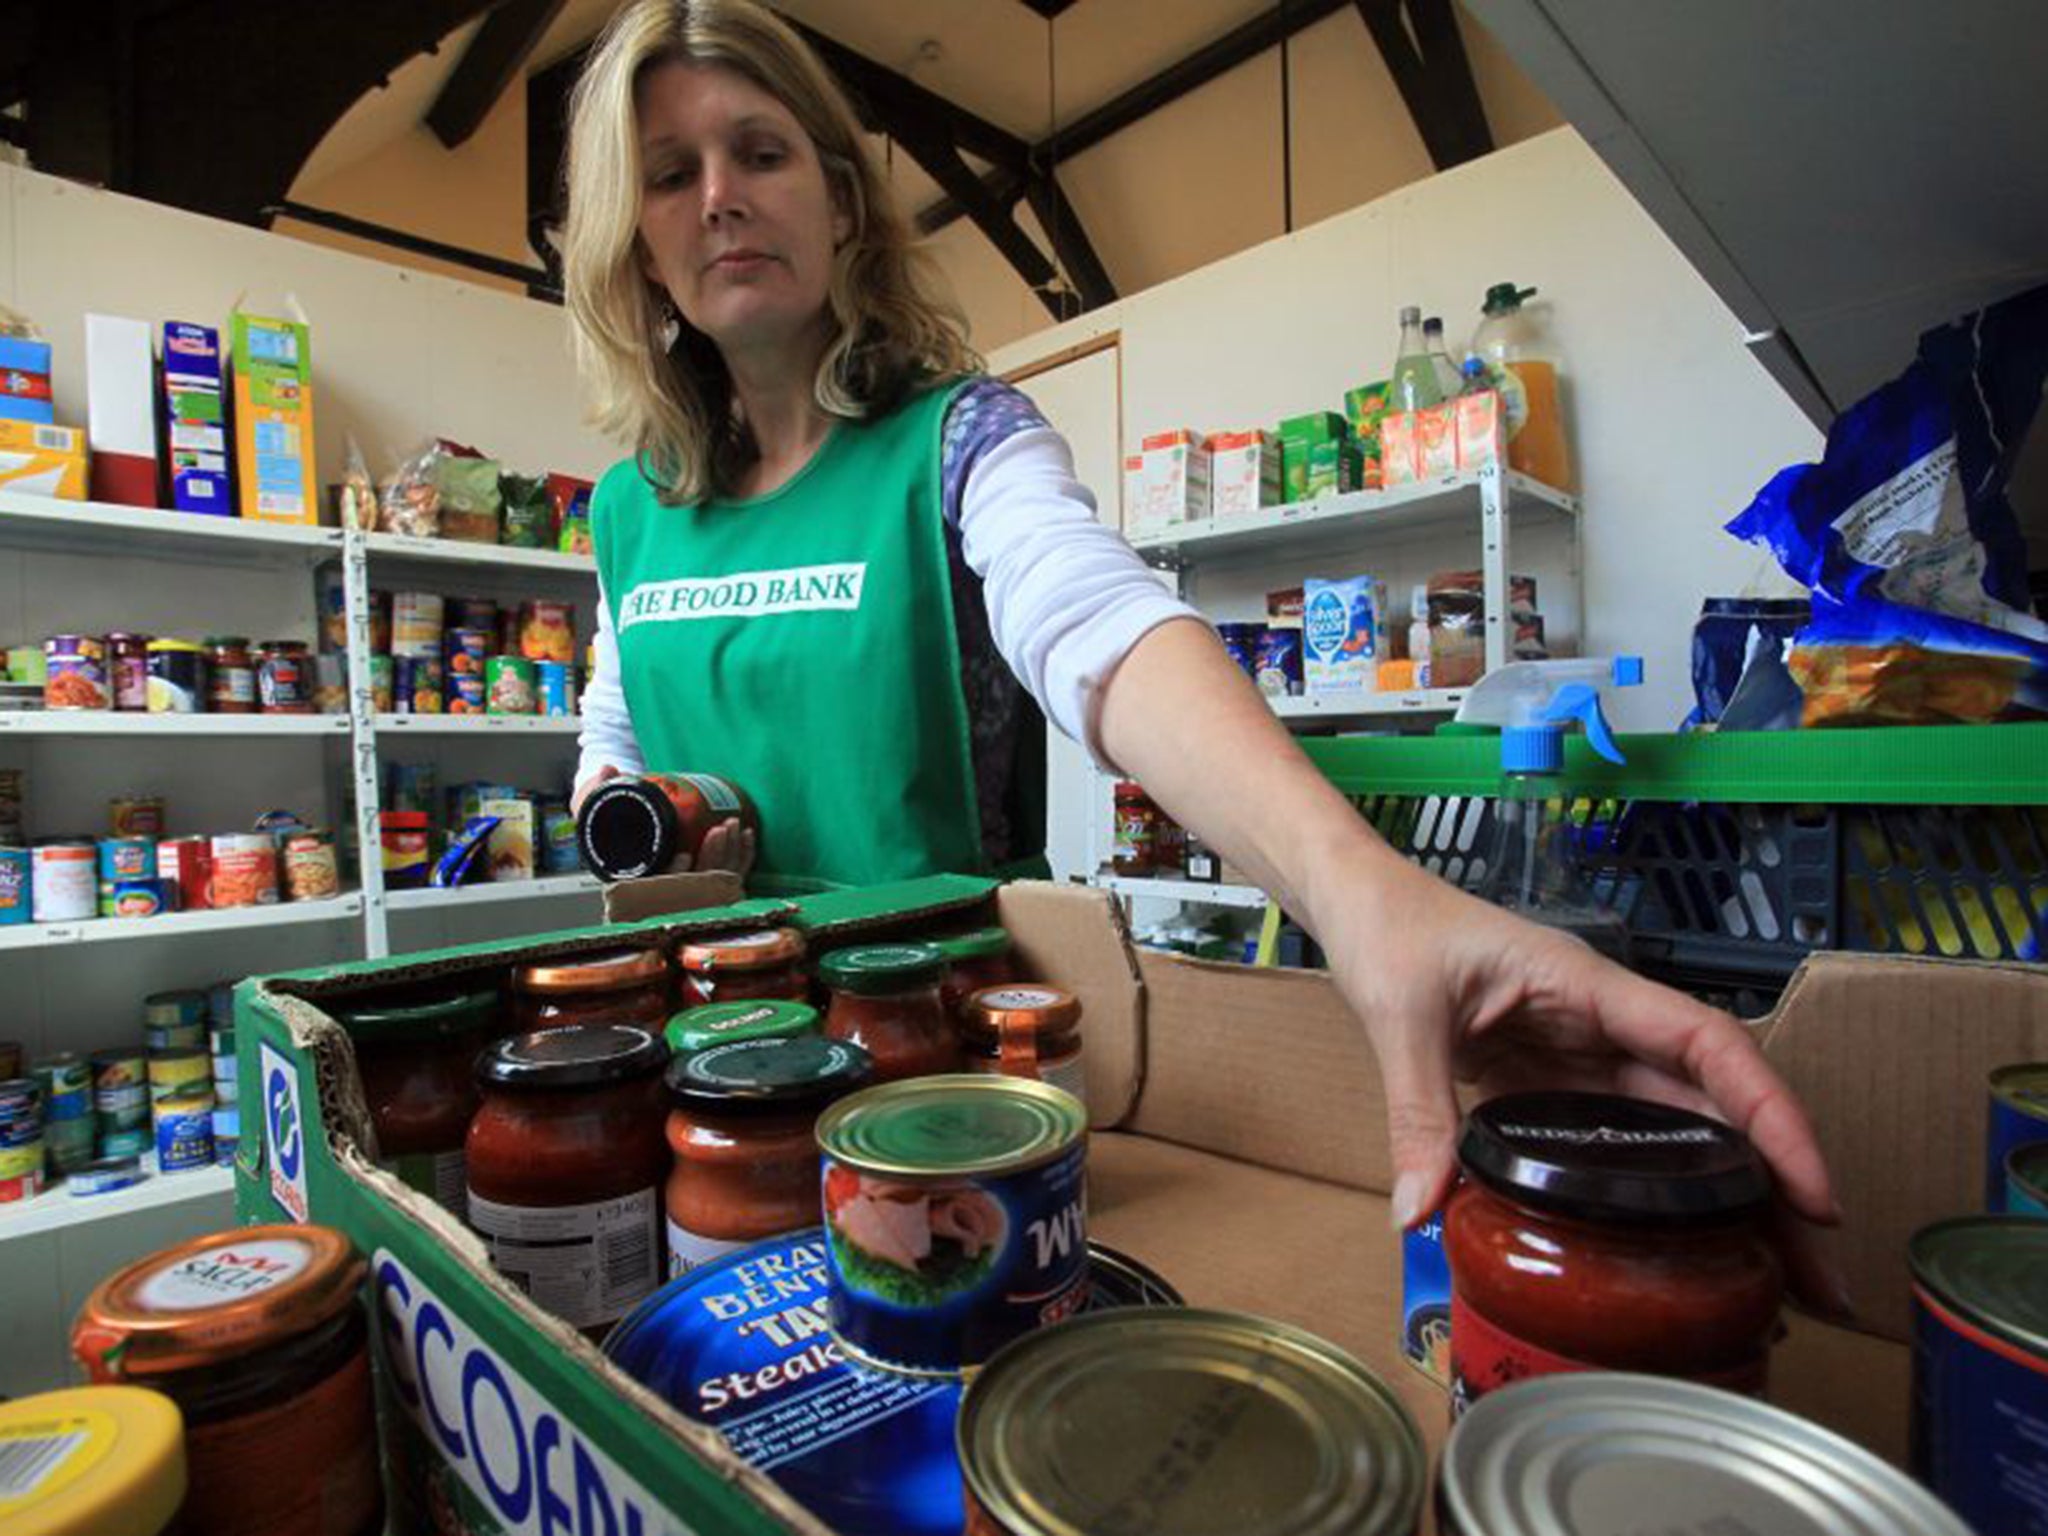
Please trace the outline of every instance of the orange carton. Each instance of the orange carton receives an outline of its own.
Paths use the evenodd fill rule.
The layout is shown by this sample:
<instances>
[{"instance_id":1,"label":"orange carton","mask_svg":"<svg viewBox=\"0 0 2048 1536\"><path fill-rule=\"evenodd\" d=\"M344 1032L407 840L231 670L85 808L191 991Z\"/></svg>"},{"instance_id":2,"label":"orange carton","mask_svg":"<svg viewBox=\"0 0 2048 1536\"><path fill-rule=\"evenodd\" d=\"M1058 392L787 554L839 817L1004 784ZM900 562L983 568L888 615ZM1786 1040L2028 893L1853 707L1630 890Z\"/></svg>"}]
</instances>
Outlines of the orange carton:
<instances>
[{"instance_id":1,"label":"orange carton","mask_svg":"<svg viewBox=\"0 0 2048 1536\"><path fill-rule=\"evenodd\" d=\"M1376 671L1376 685L1380 692L1404 692L1412 690L1416 685L1416 663L1407 659L1389 659L1379 662Z\"/></svg>"},{"instance_id":2,"label":"orange carton","mask_svg":"<svg viewBox=\"0 0 2048 1536\"><path fill-rule=\"evenodd\" d=\"M1380 422L1381 464L1385 488L1390 489L1416 482L1422 478L1420 444L1416 413L1392 412L1383 417Z\"/></svg>"},{"instance_id":3,"label":"orange carton","mask_svg":"<svg viewBox=\"0 0 2048 1536\"><path fill-rule=\"evenodd\" d=\"M1457 461L1459 470L1472 471L1501 463L1506 457L1504 424L1499 393L1491 389L1474 394L1461 396L1452 404L1456 413Z\"/></svg>"},{"instance_id":4,"label":"orange carton","mask_svg":"<svg viewBox=\"0 0 2048 1536\"><path fill-rule=\"evenodd\" d=\"M1455 476L1459 468L1457 425L1458 415L1456 401L1426 408L1415 413L1419 477L1426 481Z\"/></svg>"}]
</instances>

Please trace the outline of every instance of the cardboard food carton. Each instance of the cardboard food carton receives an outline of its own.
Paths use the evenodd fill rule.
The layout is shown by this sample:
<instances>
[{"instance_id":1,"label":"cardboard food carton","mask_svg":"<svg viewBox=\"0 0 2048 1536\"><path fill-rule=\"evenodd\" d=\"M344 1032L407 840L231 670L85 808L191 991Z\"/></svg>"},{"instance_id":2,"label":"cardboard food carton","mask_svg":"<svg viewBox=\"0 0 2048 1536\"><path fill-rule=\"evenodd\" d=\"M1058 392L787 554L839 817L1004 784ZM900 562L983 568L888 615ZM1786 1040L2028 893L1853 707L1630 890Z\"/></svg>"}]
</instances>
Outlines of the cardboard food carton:
<instances>
[{"instance_id":1,"label":"cardboard food carton","mask_svg":"<svg viewBox=\"0 0 2048 1536\"><path fill-rule=\"evenodd\" d=\"M52 425L55 421L51 374L51 345L43 339L0 336L0 419Z\"/></svg>"},{"instance_id":2,"label":"cardboard food carton","mask_svg":"<svg viewBox=\"0 0 2048 1536\"><path fill-rule=\"evenodd\" d=\"M1428 481L1456 476L1459 468L1457 429L1459 414L1456 404L1449 402L1426 408L1416 413L1416 437L1419 478Z\"/></svg>"},{"instance_id":3,"label":"cardboard food carton","mask_svg":"<svg viewBox=\"0 0 2048 1536\"><path fill-rule=\"evenodd\" d=\"M233 515L223 363L218 332L210 327L168 320L162 330L162 387L171 504L176 510L221 515Z\"/></svg>"},{"instance_id":4,"label":"cardboard food carton","mask_svg":"<svg viewBox=\"0 0 2048 1536\"><path fill-rule=\"evenodd\" d=\"M89 481L89 454L84 430L0 417L0 488L80 501L86 498Z\"/></svg>"},{"instance_id":5,"label":"cardboard food carton","mask_svg":"<svg viewBox=\"0 0 2048 1536\"><path fill-rule=\"evenodd\" d=\"M1385 583L1368 575L1336 580L1309 578L1304 582L1303 659L1305 692L1309 695L1370 690L1376 686L1376 661L1385 649L1380 640L1386 618Z\"/></svg>"},{"instance_id":6,"label":"cardboard food carton","mask_svg":"<svg viewBox=\"0 0 2048 1536\"><path fill-rule=\"evenodd\" d=\"M1333 465L1339 461L1327 446L1348 441L1350 428L1344 417L1334 412L1314 412L1283 420L1279 425L1281 448L1282 494L1288 503L1308 500L1318 492L1312 489L1312 464ZM1317 445L1324 445L1324 451L1318 456Z\"/></svg>"},{"instance_id":7,"label":"cardboard food carton","mask_svg":"<svg viewBox=\"0 0 2048 1536\"><path fill-rule=\"evenodd\" d=\"M1346 390L1345 414L1362 457L1361 489L1382 489L1385 484L1379 426L1390 409L1391 389L1389 381L1380 380Z\"/></svg>"},{"instance_id":8,"label":"cardboard food carton","mask_svg":"<svg viewBox=\"0 0 2048 1536\"><path fill-rule=\"evenodd\" d=\"M1460 396L1454 403L1457 419L1457 466L1462 471L1471 471L1507 462L1505 423L1498 391L1484 390L1474 394Z\"/></svg>"},{"instance_id":9,"label":"cardboard food carton","mask_svg":"<svg viewBox=\"0 0 2048 1536\"><path fill-rule=\"evenodd\" d=\"M1143 459L1141 454L1126 455L1123 460L1122 501L1120 512L1120 524L1127 533L1139 532L1142 517L1143 487Z\"/></svg>"},{"instance_id":10,"label":"cardboard food carton","mask_svg":"<svg viewBox=\"0 0 2048 1536\"><path fill-rule=\"evenodd\" d=\"M314 436L314 400L308 328L299 322L253 316L237 311L230 319L229 360L237 502L240 516L270 522L313 524L318 518Z\"/></svg>"},{"instance_id":11,"label":"cardboard food carton","mask_svg":"<svg viewBox=\"0 0 2048 1536\"><path fill-rule=\"evenodd\" d=\"M1305 499L1313 500L1324 496L1349 493L1361 489L1363 461L1355 445L1347 440L1315 442L1307 446L1302 487Z\"/></svg>"},{"instance_id":12,"label":"cardboard food carton","mask_svg":"<svg viewBox=\"0 0 2048 1536\"><path fill-rule=\"evenodd\" d=\"M1151 435L1141 442L1141 515L1136 532L1156 532L1175 524L1204 520L1211 515L1212 460L1201 434L1185 429Z\"/></svg>"},{"instance_id":13,"label":"cardboard food carton","mask_svg":"<svg viewBox=\"0 0 2048 1536\"><path fill-rule=\"evenodd\" d=\"M1281 498L1281 474L1279 444L1274 435L1259 429L1241 432L1217 434L1209 439L1212 486L1212 515L1218 518L1249 513L1278 504Z\"/></svg>"},{"instance_id":14,"label":"cardboard food carton","mask_svg":"<svg viewBox=\"0 0 2048 1536\"><path fill-rule=\"evenodd\" d=\"M535 877L536 806L531 799L519 798L485 798L480 802L479 815L500 817L499 825L492 829L486 850L490 881L530 880Z\"/></svg>"},{"instance_id":15,"label":"cardboard food carton","mask_svg":"<svg viewBox=\"0 0 2048 1536\"><path fill-rule=\"evenodd\" d=\"M97 501L151 508L158 507L159 449L154 355L149 324L142 320L88 313L85 318L91 497Z\"/></svg>"}]
</instances>

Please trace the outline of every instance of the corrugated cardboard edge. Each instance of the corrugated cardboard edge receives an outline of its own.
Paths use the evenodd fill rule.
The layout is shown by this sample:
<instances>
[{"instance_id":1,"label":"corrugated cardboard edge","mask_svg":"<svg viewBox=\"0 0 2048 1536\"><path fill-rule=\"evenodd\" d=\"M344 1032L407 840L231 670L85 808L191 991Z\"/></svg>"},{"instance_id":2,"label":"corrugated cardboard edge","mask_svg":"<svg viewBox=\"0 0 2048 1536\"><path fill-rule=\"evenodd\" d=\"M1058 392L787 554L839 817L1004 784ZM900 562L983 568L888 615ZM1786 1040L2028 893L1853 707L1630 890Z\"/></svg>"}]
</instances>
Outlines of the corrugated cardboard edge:
<instances>
[{"instance_id":1,"label":"corrugated cardboard edge","mask_svg":"<svg viewBox=\"0 0 2048 1536\"><path fill-rule=\"evenodd\" d=\"M1082 1003L1083 1064L1092 1128L1113 1130L1129 1120L1141 1099L1146 1069L1146 995L1120 906L1108 893L1088 887L1033 881L1008 884L998 893L997 914L1014 939L1019 975L1072 990Z\"/></svg>"},{"instance_id":2,"label":"corrugated cardboard edge","mask_svg":"<svg viewBox=\"0 0 2048 1536\"><path fill-rule=\"evenodd\" d=\"M725 870L654 876L605 885L602 896L606 921L619 924L709 908L735 905L746 898L742 877Z\"/></svg>"},{"instance_id":3,"label":"corrugated cardboard edge","mask_svg":"<svg viewBox=\"0 0 2048 1536\"><path fill-rule=\"evenodd\" d=\"M1766 1056L1809 1109L1846 1218L1834 1241L1858 1307L1860 1328L1900 1342L1910 1340L1910 1289L1905 1248L1914 1231L1933 1221L1976 1212L1982 1208L1988 1074L1995 1066L2048 1058L2048 966L1829 953L1808 958L1760 1031Z\"/></svg>"},{"instance_id":4,"label":"corrugated cardboard edge","mask_svg":"<svg viewBox=\"0 0 2048 1536\"><path fill-rule=\"evenodd\" d=\"M427 1231L435 1241L459 1257L477 1282L518 1314L522 1323L547 1339L559 1351L601 1375L607 1389L633 1404L647 1419L730 1485L736 1486L798 1536L836 1536L835 1532L785 1492L773 1479L737 1456L717 1430L692 1420L614 1365L581 1333L539 1307L495 1271L483 1243L442 1207L373 1164L362 1148L375 1143L351 1044L342 1025L303 998L259 988L288 1030L292 1044L313 1060L322 1131L337 1170Z\"/></svg>"}]
</instances>

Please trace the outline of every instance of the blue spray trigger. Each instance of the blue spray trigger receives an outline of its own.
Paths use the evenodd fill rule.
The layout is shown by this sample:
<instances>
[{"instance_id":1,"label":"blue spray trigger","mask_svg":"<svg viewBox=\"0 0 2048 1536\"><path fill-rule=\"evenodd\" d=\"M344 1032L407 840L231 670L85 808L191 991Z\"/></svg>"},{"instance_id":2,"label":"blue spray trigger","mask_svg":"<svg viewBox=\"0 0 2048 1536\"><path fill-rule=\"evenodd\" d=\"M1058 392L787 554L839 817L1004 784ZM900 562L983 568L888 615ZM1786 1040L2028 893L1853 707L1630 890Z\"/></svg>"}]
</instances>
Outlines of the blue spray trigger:
<instances>
[{"instance_id":1,"label":"blue spray trigger","mask_svg":"<svg viewBox=\"0 0 2048 1536\"><path fill-rule=\"evenodd\" d=\"M1544 723L1561 727L1575 720L1583 725L1589 743L1598 754L1617 765L1625 762L1604 715L1598 689L1583 683L1569 683L1559 688L1540 717Z\"/></svg>"}]
</instances>

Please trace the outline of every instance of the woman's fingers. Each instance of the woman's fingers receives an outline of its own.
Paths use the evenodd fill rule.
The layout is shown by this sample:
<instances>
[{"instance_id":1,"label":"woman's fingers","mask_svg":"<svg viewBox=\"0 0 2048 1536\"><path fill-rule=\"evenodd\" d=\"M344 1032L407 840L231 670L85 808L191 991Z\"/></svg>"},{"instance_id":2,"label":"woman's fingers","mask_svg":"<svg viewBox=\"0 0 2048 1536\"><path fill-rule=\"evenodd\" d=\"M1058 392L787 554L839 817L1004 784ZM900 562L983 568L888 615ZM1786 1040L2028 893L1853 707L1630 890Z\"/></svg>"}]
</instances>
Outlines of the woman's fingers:
<instances>
[{"instance_id":1,"label":"woman's fingers","mask_svg":"<svg viewBox=\"0 0 2048 1536\"><path fill-rule=\"evenodd\" d=\"M593 791L606 781L619 776L619 770L614 766L606 764L602 766L594 773L577 785L573 791L571 807L572 814L579 814L584 802Z\"/></svg>"},{"instance_id":2,"label":"woman's fingers","mask_svg":"<svg viewBox=\"0 0 2048 1536\"><path fill-rule=\"evenodd\" d=\"M1375 1042L1387 1106L1390 1149L1395 1175L1390 1214L1397 1228L1409 1228L1446 1199L1452 1175L1460 1116L1453 1083L1451 1025L1440 1004L1433 1006L1413 1000L1378 1003L1372 1012L1360 1007Z\"/></svg>"},{"instance_id":3,"label":"woman's fingers","mask_svg":"<svg viewBox=\"0 0 2048 1536\"><path fill-rule=\"evenodd\" d=\"M1826 1320L1840 1324L1854 1322L1855 1307L1842 1264L1834 1250L1833 1231L1808 1221L1781 1199L1774 1206L1772 1238L1784 1263L1792 1295L1805 1309Z\"/></svg>"}]
</instances>

